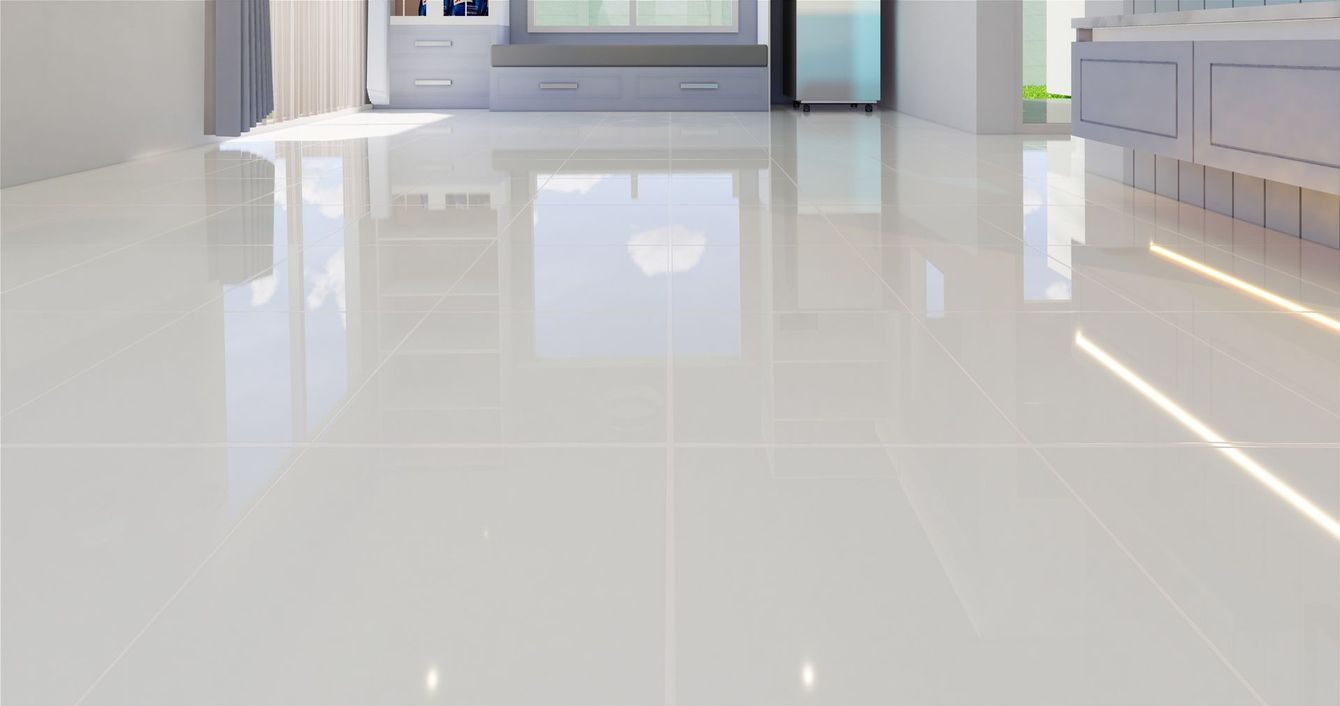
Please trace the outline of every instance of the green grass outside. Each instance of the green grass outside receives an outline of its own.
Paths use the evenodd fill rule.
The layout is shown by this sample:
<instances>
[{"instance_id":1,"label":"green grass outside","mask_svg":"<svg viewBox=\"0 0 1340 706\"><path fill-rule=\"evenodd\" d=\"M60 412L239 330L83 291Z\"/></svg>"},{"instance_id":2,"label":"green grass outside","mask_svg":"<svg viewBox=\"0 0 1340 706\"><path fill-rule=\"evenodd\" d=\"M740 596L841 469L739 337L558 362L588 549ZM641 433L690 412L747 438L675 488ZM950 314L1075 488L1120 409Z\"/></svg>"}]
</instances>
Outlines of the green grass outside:
<instances>
[{"instance_id":1,"label":"green grass outside","mask_svg":"<svg viewBox=\"0 0 1340 706\"><path fill-rule=\"evenodd\" d=\"M1048 93L1044 85L1024 85L1022 89L1022 97L1025 99L1070 99L1071 96L1062 94Z\"/></svg>"}]
</instances>

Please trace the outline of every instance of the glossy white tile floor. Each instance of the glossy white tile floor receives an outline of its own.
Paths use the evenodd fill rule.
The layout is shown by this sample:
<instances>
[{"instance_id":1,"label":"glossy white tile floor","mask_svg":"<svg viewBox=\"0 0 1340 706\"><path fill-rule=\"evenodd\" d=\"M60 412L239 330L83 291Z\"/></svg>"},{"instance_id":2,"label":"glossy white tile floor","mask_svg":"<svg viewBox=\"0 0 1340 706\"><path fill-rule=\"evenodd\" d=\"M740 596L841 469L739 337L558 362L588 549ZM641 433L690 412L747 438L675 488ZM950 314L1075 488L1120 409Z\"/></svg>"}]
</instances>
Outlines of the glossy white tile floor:
<instances>
[{"instance_id":1,"label":"glossy white tile floor","mask_svg":"<svg viewBox=\"0 0 1340 706\"><path fill-rule=\"evenodd\" d=\"M971 136L893 113L613 114L365 113L3 191L3 702L15 704L579 704L1340 705L1340 254L1086 175L1079 141Z\"/></svg>"}]
</instances>

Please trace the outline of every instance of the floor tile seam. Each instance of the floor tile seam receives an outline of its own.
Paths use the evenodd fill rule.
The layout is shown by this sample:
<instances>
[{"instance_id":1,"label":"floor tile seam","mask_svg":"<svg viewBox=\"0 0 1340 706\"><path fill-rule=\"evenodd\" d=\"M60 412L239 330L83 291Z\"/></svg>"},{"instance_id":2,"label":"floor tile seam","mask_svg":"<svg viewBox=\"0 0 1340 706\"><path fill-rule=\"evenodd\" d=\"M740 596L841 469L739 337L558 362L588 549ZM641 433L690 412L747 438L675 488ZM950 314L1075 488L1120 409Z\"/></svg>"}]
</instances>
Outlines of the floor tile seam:
<instances>
[{"instance_id":1,"label":"floor tile seam","mask_svg":"<svg viewBox=\"0 0 1340 706\"><path fill-rule=\"evenodd\" d=\"M1330 293L1340 296L1340 288L1304 278L1297 273L1281 269L1264 258L1258 259L1245 249L1241 251L1234 249L1231 245L1214 242L1204 238L1197 238L1192 235L1171 228L1156 217L1150 218L1139 214L1140 209L1132 208L1125 213L1110 204L1085 198L1085 205L1054 204L1062 207L1083 208L1088 205L1095 205L1123 218L1130 218L1144 225L1152 227L1159 231L1194 244L1210 248L1226 255L1230 255L1312 287L1316 287ZM1233 223L1239 222L1228 216L1178 201L1176 205L1197 208L1204 213L1223 217ZM1292 235L1280 233L1279 238L1300 242L1300 250L1314 244ZM1258 228L1269 231L1265 226L1245 224L1251 228ZM1096 245L1092 246L1080 245L1080 247L1103 247Z\"/></svg>"},{"instance_id":2,"label":"floor tile seam","mask_svg":"<svg viewBox=\"0 0 1340 706\"><path fill-rule=\"evenodd\" d=\"M1114 533L1108 532L1109 537L1147 579L1154 588L1183 619L1206 646L1255 698L1263 706L1267 704L1220 649L1185 612L1170 594L1124 545ZM997 413L1015 432L1020 439L1031 444L1033 440L1004 411L993 397L988 393L977 379L969 373L962 363L933 333L924 320L916 319L925 333L971 382ZM1098 525L1107 532L1107 527L1050 463L1048 459L1042 458L1045 464ZM897 293L878 270L862 254L861 259L874 274L879 277L886 289L901 301ZM1042 456L1040 451L1034 450L1034 455ZM838 229L829 221L831 228Z\"/></svg>"},{"instance_id":3,"label":"floor tile seam","mask_svg":"<svg viewBox=\"0 0 1340 706\"><path fill-rule=\"evenodd\" d=\"M829 208L841 206L861 206L866 207L886 206L961 207L994 207L1017 206L1021 208L1028 206L1044 207L1061 206L1077 206L1077 204L1057 204L1044 201L1035 201L1003 197L997 200L941 199L916 198L912 199L868 199L852 200L834 199L806 200L811 206L822 208Z\"/></svg>"},{"instance_id":4,"label":"floor tile seam","mask_svg":"<svg viewBox=\"0 0 1340 706\"><path fill-rule=\"evenodd\" d=\"M935 345L973 386L1015 434L1020 440L1032 443L1029 438L1010 416L1005 413L993 396L989 395L980 382L970 373L959 359L934 334L927 322L913 314L911 318L917 328L932 341ZM882 274L846 237L825 213L820 210L820 214L831 229L840 235L856 253L860 260L873 275L877 277L883 287L909 314L913 313L907 303Z\"/></svg>"},{"instance_id":5,"label":"floor tile seam","mask_svg":"<svg viewBox=\"0 0 1340 706\"><path fill-rule=\"evenodd\" d=\"M1039 449L1035 447L1033 453L1039 457L1074 498L1131 562L1199 638L1206 647L1235 677L1260 705L1265 706L1266 702L1241 672L1204 631L1181 607L1173 597L1103 521L1064 478ZM921 319L917 319L926 333L975 385L979 391L1016 432L1020 438L1032 445L1033 441L1003 410L976 378L969 373L963 364L930 329L928 323ZM867 261L867 265L877 274L889 289L893 291L886 279ZM1215 449L1219 445L1209 445Z\"/></svg>"},{"instance_id":6,"label":"floor tile seam","mask_svg":"<svg viewBox=\"0 0 1340 706\"><path fill-rule=\"evenodd\" d=\"M1299 452L1307 451L1340 452L1340 442L1242 442L1230 440L1224 444L1205 442L1131 442L1127 441L1093 442L914 442L762 441L701 441L677 439L673 442L657 441L634 442L606 441L514 441L406 442L387 441L349 442L318 441L268 442L261 441L177 442L0 442L0 450L31 451L108 450L165 450L273 449L323 448L340 449L448 449L663 449L670 447L681 449L721 449L754 448L804 450L866 450L899 449L954 450L1063 450L1086 451L1216 451L1228 448L1245 450Z\"/></svg>"},{"instance_id":7,"label":"floor tile seam","mask_svg":"<svg viewBox=\"0 0 1340 706\"><path fill-rule=\"evenodd\" d=\"M145 314L162 314L183 313L183 309L59 309L3 308L8 313L86 314L107 313ZM333 228L323 235L318 236L314 242L302 242L284 258L272 265L284 264L292 257L307 251L329 247L328 242L333 240L338 235L347 232L348 225ZM159 247L181 249L226 247L249 248L261 248L274 247L259 244L251 245L169 244L161 244ZM223 285L222 296L267 275L263 273L233 285ZM136 243L127 247L154 246L151 241L169 235L180 228L175 229L150 237L145 241ZM14 287L16 290L48 277L44 276ZM65 271L89 264L92 260L68 267ZM202 307L197 307L185 311L191 313ZM212 303L216 299L212 299L204 304ZM0 295L9 294L8 290ZM115 254L110 251L107 255Z\"/></svg>"},{"instance_id":8,"label":"floor tile seam","mask_svg":"<svg viewBox=\"0 0 1340 706\"><path fill-rule=\"evenodd\" d=\"M678 634L677 627L677 561L675 519L676 461L674 445L675 437L675 385L674 380L675 316L666 315L665 410L664 432L667 443L664 451L663 550L662 570L664 599L662 613L662 696L664 704L677 704L677 673ZM665 304L667 312L673 311L675 277L666 277ZM674 133L673 112L668 122L670 134L670 156L673 156ZM673 248L667 248L666 256L673 272ZM666 204L667 215L673 220L673 205ZM668 173L673 167L673 160L666 165Z\"/></svg>"},{"instance_id":9,"label":"floor tile seam","mask_svg":"<svg viewBox=\"0 0 1340 706\"><path fill-rule=\"evenodd\" d=\"M1267 701L1217 644L1186 611L1172 594L1145 565L1136 554L1100 516L1044 453L1039 448L1032 451L1088 516L1147 581L1214 657L1223 665L1259 706L1269 706Z\"/></svg>"},{"instance_id":10,"label":"floor tile seam","mask_svg":"<svg viewBox=\"0 0 1340 706\"><path fill-rule=\"evenodd\" d=\"M237 204L218 211L208 213L198 218L171 227L167 229L124 244L113 249L41 276L10 288L0 290L0 295L9 294L44 280L132 248L167 234L199 223L232 210L245 207L249 204Z\"/></svg>"},{"instance_id":11,"label":"floor tile seam","mask_svg":"<svg viewBox=\"0 0 1340 706\"><path fill-rule=\"evenodd\" d=\"M418 331L434 311L430 310L423 312L414 312L409 315L419 317L415 323L377 362L363 378L359 385L342 399L338 407L312 436L313 443L319 443L322 438L336 423L352 403L355 398L364 391L371 382L400 351L405 345ZM474 267L484 260L485 256L497 246L491 245L485 247L462 271L448 288L447 292L439 296L434 306L440 306L456 286L467 277Z\"/></svg>"},{"instance_id":12,"label":"floor tile seam","mask_svg":"<svg viewBox=\"0 0 1340 706\"><path fill-rule=\"evenodd\" d=\"M163 238L189 227L225 214L233 210L250 207L255 201L228 206L220 210L211 212L203 216L113 248L6 289L0 290L0 295L11 294L33 284L123 252L134 247L153 245L153 241ZM195 247L267 247L262 244L251 245L245 244L222 244L216 245L204 243L163 243L162 247L180 248L185 249ZM322 241L334 235L333 231L321 237ZM98 243L79 243L75 245L92 246ZM365 209L358 217L360 219L368 213Z\"/></svg>"},{"instance_id":13,"label":"floor tile seam","mask_svg":"<svg viewBox=\"0 0 1340 706\"><path fill-rule=\"evenodd\" d=\"M318 442L331 429L352 403L355 398L366 388L382 369L414 335L432 315L446 303L456 289L471 273L490 251L496 251L499 245L495 242L488 245L464 268L456 279L438 299L431 309L423 314L414 325L386 355L382 357L354 391L346 396L336 412L328 416L327 420L312 438ZM541 184L522 207L515 210L508 221L501 229L505 231L533 205ZM573 149L569 156L580 149L580 145ZM560 167L567 162L566 158Z\"/></svg>"},{"instance_id":14,"label":"floor tile seam","mask_svg":"<svg viewBox=\"0 0 1340 706\"><path fill-rule=\"evenodd\" d=\"M256 182L261 184L274 180L264 177L231 178L221 177L214 177L212 172L196 177L161 177L124 179L124 178L95 181L87 181L77 180L67 185L74 189L93 186L116 185L132 182L133 188L160 188L166 185L194 181L225 183ZM38 208L103 208L123 206L143 207L156 206L207 206L222 205L205 202L175 203L164 203L156 201L107 198L106 200L81 201L60 200L54 198L50 200L28 201L0 204L5 207Z\"/></svg>"},{"instance_id":15,"label":"floor tile seam","mask_svg":"<svg viewBox=\"0 0 1340 706\"><path fill-rule=\"evenodd\" d=\"M269 272L257 273L232 286L223 287L218 295L207 300L192 308L182 311L166 311L162 312L150 311L126 310L125 313L150 313L177 314L177 316L103 357L49 387L41 393L25 401L18 406L0 415L0 419L6 419L66 385L136 347L144 342L215 303L226 298L229 293L271 274L277 266L288 263L290 259L303 252L301 247L297 252L289 253L280 260L273 262ZM333 231L327 238L335 236Z\"/></svg>"},{"instance_id":16,"label":"floor tile seam","mask_svg":"<svg viewBox=\"0 0 1340 706\"><path fill-rule=\"evenodd\" d=\"M161 617L223 548L231 538L262 505L270 495L298 464L309 450L300 448L276 476L225 533L215 545L167 598L108 664L83 691L74 703L74 706L81 706L145 634L147 634Z\"/></svg>"},{"instance_id":17,"label":"floor tile seam","mask_svg":"<svg viewBox=\"0 0 1340 706\"><path fill-rule=\"evenodd\" d=\"M281 473L269 484L264 493L254 501L243 516L238 519L214 548L167 599L141 629L87 688L74 705L80 706L133 648L138 641L170 607L226 544L247 519L262 506L264 501L281 482L286 479L299 462L313 446L302 446L295 457L286 465ZM377 374L418 329L426 315L411 330L406 333L387 355L380 360L352 393L344 397L339 406L322 424L312 438L317 442L330 429ZM485 248L457 279L457 284L486 255L490 248Z\"/></svg>"},{"instance_id":18,"label":"floor tile seam","mask_svg":"<svg viewBox=\"0 0 1340 706\"><path fill-rule=\"evenodd\" d=\"M367 248L391 248L418 247L422 245L431 245L436 246L440 245L486 243L495 242L505 236L501 235L487 236L432 237L419 237L403 238L387 240L379 239L374 243L360 243L360 247Z\"/></svg>"},{"instance_id":19,"label":"floor tile seam","mask_svg":"<svg viewBox=\"0 0 1340 706\"><path fill-rule=\"evenodd\" d=\"M1131 317L1157 315L1210 314L1265 316L1276 318L1291 318L1296 316L1285 312L1225 310L1176 310L1154 309L1147 311L1134 309L1115 311L1103 309L1050 309L1024 312L1006 309L961 308L946 313L946 318L957 316L983 317L987 315L1003 317L1027 316L1052 317L1086 314L1116 317ZM676 311L689 312L737 312L748 318L765 318L769 316L806 315L855 317L862 316L900 316L919 317L925 315L892 307L860 309L840 308L795 309L785 308L770 310L745 308L697 306L675 306ZM166 314L181 313L183 309L117 308L88 309L82 308L4 308L4 314L88 315L93 314ZM532 306L512 306L501 310L497 308L451 309L442 311L456 313L508 313L583 314L598 315L613 312L628 312L641 310L633 307L536 309ZM349 310L376 313L413 313L417 310L369 307ZM260 310L225 308L227 313L272 312L299 311L288 308L266 309ZM469 293L452 292L453 297L475 296ZM424 294L422 298L435 297L441 294ZM490 296L490 292L477 296ZM232 287L248 284L244 282Z\"/></svg>"},{"instance_id":20,"label":"floor tile seam","mask_svg":"<svg viewBox=\"0 0 1340 706\"><path fill-rule=\"evenodd\" d=\"M98 167L83 171L51 177L34 182L7 187L3 191L19 188L47 181L73 178L79 182L75 185L120 183L125 181L124 176L96 174L92 173L128 164L145 164L150 161L166 157L173 154L185 152L196 147L188 147L182 149L120 163ZM151 181L177 181L187 178L206 178L224 171L261 158L237 159L220 160L221 166L200 172L200 176L152 178Z\"/></svg>"},{"instance_id":21,"label":"floor tile seam","mask_svg":"<svg viewBox=\"0 0 1340 706\"><path fill-rule=\"evenodd\" d=\"M236 206L249 204L255 201L275 193L273 188L268 192L262 193L258 196L232 203L213 203L205 201L193 201L184 203L179 201L173 202L142 200L113 200L89 202L51 202L3 204L4 207L11 206L36 207L69 208L114 207L120 206L141 207L171 207L175 206L210 207L225 210ZM162 184L180 183L183 179L163 179ZM264 182L270 180L264 179L251 179L246 181ZM230 182L243 180L230 180Z\"/></svg>"},{"instance_id":22,"label":"floor tile seam","mask_svg":"<svg viewBox=\"0 0 1340 706\"><path fill-rule=\"evenodd\" d=\"M777 158L770 153L769 160L770 164L795 187L798 192L799 187L795 177L779 162Z\"/></svg>"},{"instance_id":23,"label":"floor tile seam","mask_svg":"<svg viewBox=\"0 0 1340 706\"><path fill-rule=\"evenodd\" d=\"M314 442L318 442L332 428L355 400L387 364L454 293L459 285L463 282L490 251L496 251L498 246L496 240L489 242L473 260L464 267L456 278L428 309L422 312L411 312L406 315L418 315L418 320L363 378L358 387L349 394L345 396L337 410L331 414L313 436ZM501 230L506 230L533 204L534 195L525 204L515 210L508 222Z\"/></svg>"},{"instance_id":24,"label":"floor tile seam","mask_svg":"<svg viewBox=\"0 0 1340 706\"><path fill-rule=\"evenodd\" d=\"M267 487L210 552L150 618L148 622L132 637L130 641L84 691L76 702L76 706L82 704L133 648L140 638L149 631L158 620L227 543L248 518L263 506L265 500L290 473L314 445L297 446L298 452L282 471ZM394 355L413 335L426 317L426 313L415 326L403 336L393 349L377 363L356 389L342 400L338 409L328 417L312 438L319 443L321 438L345 412L355 399ZM454 288L490 250L487 246L466 268L449 289Z\"/></svg>"},{"instance_id":25,"label":"floor tile seam","mask_svg":"<svg viewBox=\"0 0 1340 706\"><path fill-rule=\"evenodd\" d=\"M1193 244L1199 245L1213 249L1223 254L1242 259L1256 267L1260 267L1308 286L1314 287L1340 297L1340 288L1304 278L1297 273L1287 271L1269 262L1265 258L1257 259L1249 252L1240 252L1224 245L1203 239L1197 239L1190 235L1170 229L1160 223L1147 223L1157 230ZM1296 236L1280 235L1300 242L1299 255L1300 265L1306 253L1302 252L1311 243ZM1263 246L1263 252L1269 247Z\"/></svg>"},{"instance_id":26,"label":"floor tile seam","mask_svg":"<svg viewBox=\"0 0 1340 706\"><path fill-rule=\"evenodd\" d=\"M1183 326L1168 316L1178 313L1223 313L1191 310L1187 312L1161 312L1147 307L1126 294L1071 263L1064 263L1054 257L1045 249L1039 250L995 224L985 221L980 221L986 225L1009 237L1015 238L1022 246L1035 254L1045 256L1049 261L1068 267L1074 276L1081 277L1137 308L1145 314L1187 335L1216 353L1269 381L1281 389L1332 418L1340 422L1340 415L1324 406L1309 396L1280 380L1276 376L1253 365L1204 338L1198 333ZM1266 310L1258 313L1276 314L1297 317L1289 312ZM1300 326L1305 324L1299 320Z\"/></svg>"}]
</instances>

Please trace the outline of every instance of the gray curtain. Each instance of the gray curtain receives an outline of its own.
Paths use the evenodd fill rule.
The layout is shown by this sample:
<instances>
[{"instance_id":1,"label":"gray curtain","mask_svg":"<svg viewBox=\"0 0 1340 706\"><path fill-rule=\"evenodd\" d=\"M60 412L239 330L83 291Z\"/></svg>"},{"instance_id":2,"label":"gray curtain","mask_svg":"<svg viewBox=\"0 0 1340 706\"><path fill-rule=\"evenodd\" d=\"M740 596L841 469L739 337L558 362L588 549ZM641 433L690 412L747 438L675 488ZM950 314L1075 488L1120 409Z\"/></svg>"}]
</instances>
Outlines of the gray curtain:
<instances>
[{"instance_id":1,"label":"gray curtain","mask_svg":"<svg viewBox=\"0 0 1340 706\"><path fill-rule=\"evenodd\" d=\"M270 14L270 0L214 0L214 59L213 134L221 136L237 136L264 120L274 108Z\"/></svg>"}]
</instances>

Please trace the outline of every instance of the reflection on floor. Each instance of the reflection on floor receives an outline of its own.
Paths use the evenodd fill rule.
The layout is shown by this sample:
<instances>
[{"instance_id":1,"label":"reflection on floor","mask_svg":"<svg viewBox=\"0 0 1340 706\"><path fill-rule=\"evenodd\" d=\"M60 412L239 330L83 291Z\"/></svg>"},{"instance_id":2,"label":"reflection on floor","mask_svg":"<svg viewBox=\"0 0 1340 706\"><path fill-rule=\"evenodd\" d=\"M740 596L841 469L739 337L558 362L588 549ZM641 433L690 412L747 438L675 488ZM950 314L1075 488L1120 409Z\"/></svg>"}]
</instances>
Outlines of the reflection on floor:
<instances>
[{"instance_id":1,"label":"reflection on floor","mask_svg":"<svg viewBox=\"0 0 1340 706\"><path fill-rule=\"evenodd\" d=\"M3 191L3 209L3 694L5 703L996 704L1340 704L1340 253L1085 174L1079 140L962 134L897 113L763 114L612 114L364 113Z\"/></svg>"}]
</instances>

